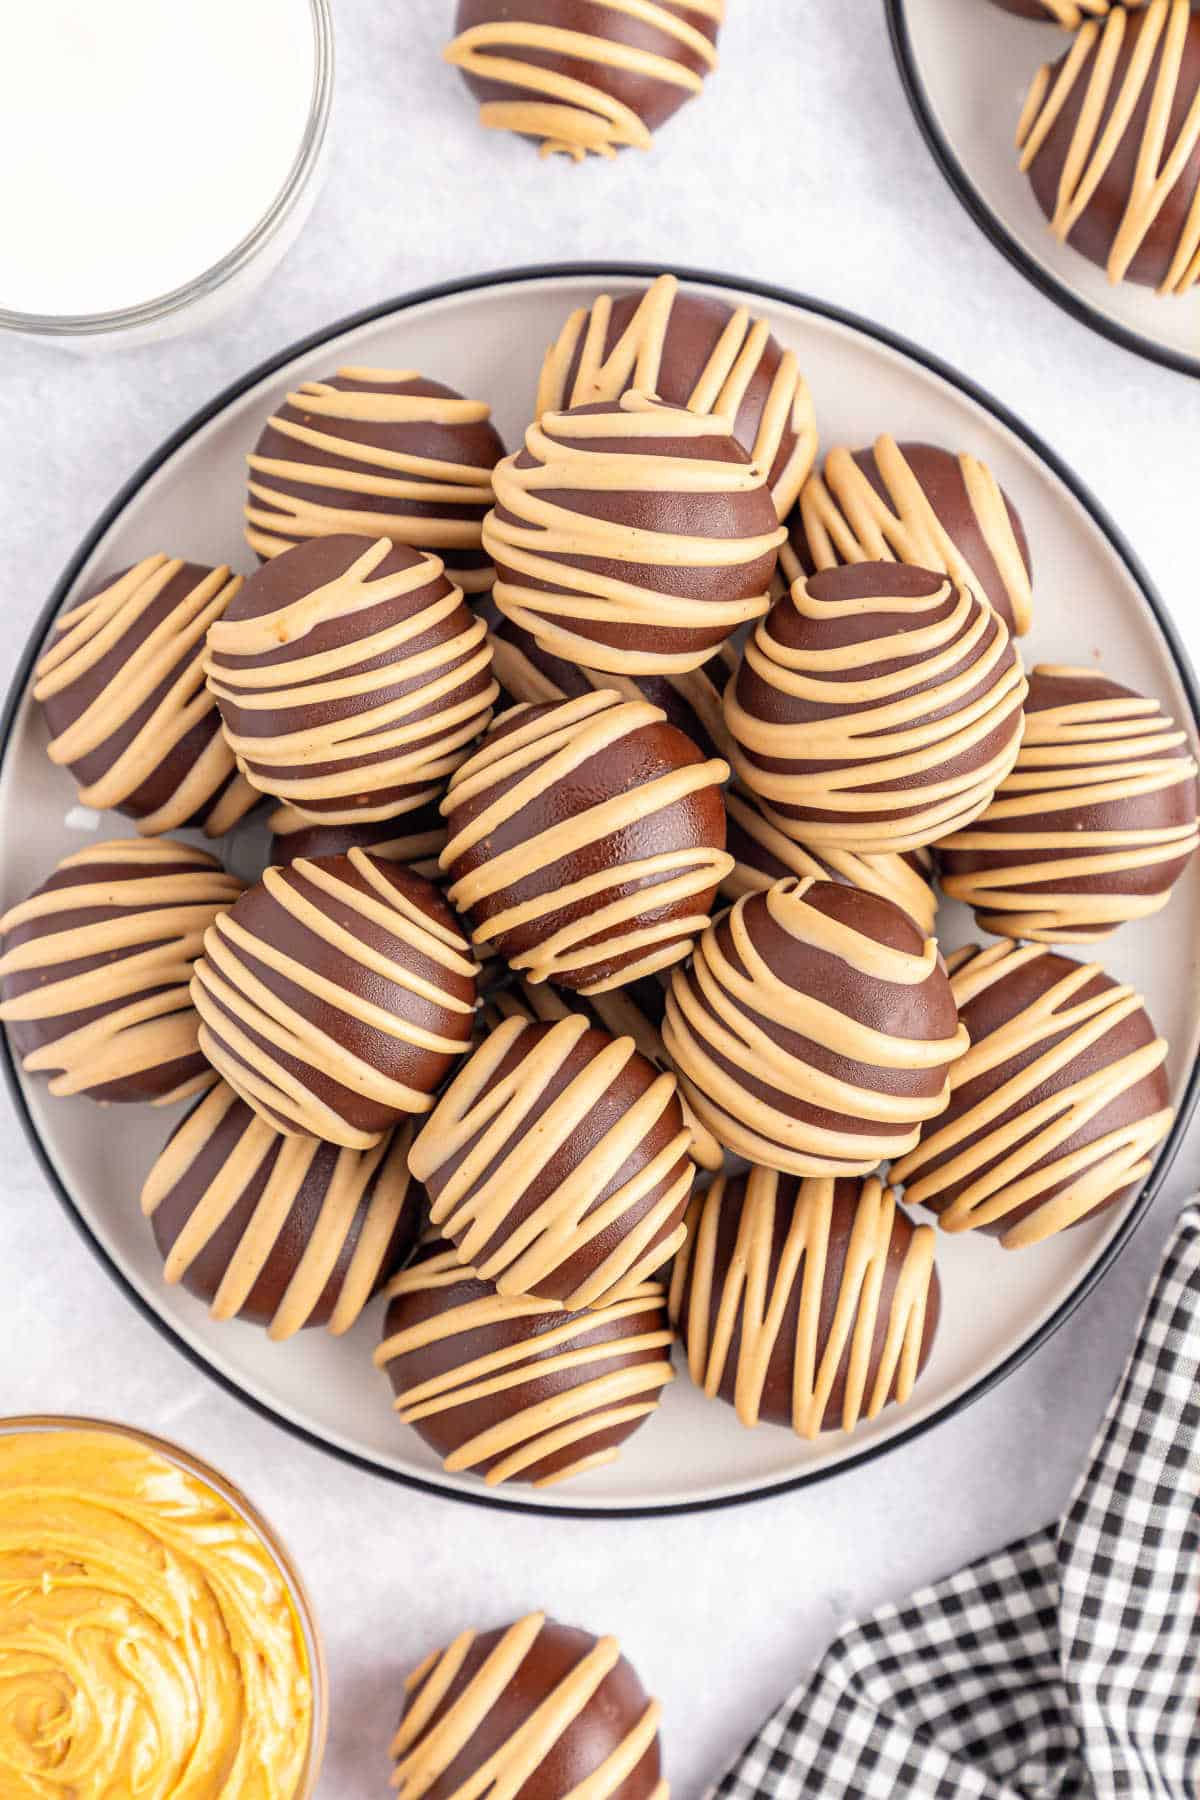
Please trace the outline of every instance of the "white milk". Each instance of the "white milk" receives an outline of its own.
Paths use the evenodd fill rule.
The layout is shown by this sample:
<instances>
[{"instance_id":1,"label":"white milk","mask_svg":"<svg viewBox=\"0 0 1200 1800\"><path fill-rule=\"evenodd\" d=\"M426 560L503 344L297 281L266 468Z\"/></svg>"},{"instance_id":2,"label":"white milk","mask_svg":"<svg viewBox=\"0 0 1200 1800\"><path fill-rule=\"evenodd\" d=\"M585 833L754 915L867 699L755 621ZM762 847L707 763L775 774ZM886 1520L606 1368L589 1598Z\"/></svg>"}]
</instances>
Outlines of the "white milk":
<instances>
[{"instance_id":1,"label":"white milk","mask_svg":"<svg viewBox=\"0 0 1200 1800\"><path fill-rule=\"evenodd\" d=\"M0 309L55 316L103 313L142 305L193 282L238 246L270 211L295 164L312 108L317 51L311 0L0 0L3 82L0 127Z\"/></svg>"}]
</instances>

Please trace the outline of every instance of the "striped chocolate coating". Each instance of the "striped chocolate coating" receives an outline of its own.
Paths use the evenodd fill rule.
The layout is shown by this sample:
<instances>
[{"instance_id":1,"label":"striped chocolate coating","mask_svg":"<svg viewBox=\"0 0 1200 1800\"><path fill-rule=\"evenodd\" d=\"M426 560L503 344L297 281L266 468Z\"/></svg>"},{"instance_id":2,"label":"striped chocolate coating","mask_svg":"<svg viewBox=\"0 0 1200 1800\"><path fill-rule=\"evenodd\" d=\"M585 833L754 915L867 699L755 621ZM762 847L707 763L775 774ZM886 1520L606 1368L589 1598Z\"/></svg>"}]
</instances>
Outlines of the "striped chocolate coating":
<instances>
[{"instance_id":1,"label":"striped chocolate coating","mask_svg":"<svg viewBox=\"0 0 1200 1800\"><path fill-rule=\"evenodd\" d=\"M356 848L343 856L296 860L285 868L272 868L208 929L192 981L192 995L201 1020L200 1045L214 1067L248 1105L285 1134L307 1134L354 1149L369 1149L402 1118L431 1109L434 1093L470 1041L475 1006L477 968L445 898L430 883L403 867Z\"/></svg>"},{"instance_id":2,"label":"striped chocolate coating","mask_svg":"<svg viewBox=\"0 0 1200 1800\"><path fill-rule=\"evenodd\" d=\"M475 1474L491 1486L514 1481L544 1488L613 1462L627 1438L656 1410L664 1387L674 1378L669 1355L673 1340L662 1286L649 1281L596 1309L569 1313L550 1300L500 1294L448 1246L434 1240L387 1287L389 1304L375 1361L393 1383L396 1412L437 1452L447 1472Z\"/></svg>"},{"instance_id":3,"label":"striped chocolate coating","mask_svg":"<svg viewBox=\"0 0 1200 1800\"><path fill-rule=\"evenodd\" d=\"M309 859L344 854L356 846L386 860L400 862L427 879L436 882L442 877L438 859L447 839L439 802L434 799L418 809L387 819L364 823L317 825L289 806L276 807L268 821L273 834L268 861L281 867L299 858Z\"/></svg>"},{"instance_id":4,"label":"striped chocolate coating","mask_svg":"<svg viewBox=\"0 0 1200 1800\"><path fill-rule=\"evenodd\" d=\"M242 892L241 884L208 853L167 839L153 837L92 844L63 858L46 882L0 918L0 1014L25 1071L52 1074L48 1090L57 1096L81 1093L97 1101L170 1103L205 1089L215 1078L198 1044L199 1019L189 997L189 983L205 932Z\"/></svg>"}]
</instances>

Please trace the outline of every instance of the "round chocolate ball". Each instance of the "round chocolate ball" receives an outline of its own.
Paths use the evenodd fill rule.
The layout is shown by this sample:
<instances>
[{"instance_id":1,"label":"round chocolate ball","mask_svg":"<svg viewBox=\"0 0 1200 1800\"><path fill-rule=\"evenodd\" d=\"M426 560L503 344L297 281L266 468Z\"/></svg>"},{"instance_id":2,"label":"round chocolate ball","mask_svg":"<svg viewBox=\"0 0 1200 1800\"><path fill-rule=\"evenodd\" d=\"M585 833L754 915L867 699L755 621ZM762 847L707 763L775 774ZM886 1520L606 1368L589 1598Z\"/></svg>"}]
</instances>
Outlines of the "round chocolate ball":
<instances>
[{"instance_id":1,"label":"round chocolate ball","mask_svg":"<svg viewBox=\"0 0 1200 1800\"><path fill-rule=\"evenodd\" d=\"M615 298L605 294L571 314L544 361L537 394L536 417L595 402L614 402L628 389L656 395L669 405L731 418L735 437L766 477L780 520L787 515L811 470L818 446L814 404L793 352L783 350L764 319L711 297L680 292L677 277L664 274L644 289Z\"/></svg>"},{"instance_id":2,"label":"round chocolate ball","mask_svg":"<svg viewBox=\"0 0 1200 1800\"><path fill-rule=\"evenodd\" d=\"M480 107L480 124L540 140L540 155L565 154L578 163L591 153L611 158L623 147L650 149L653 133L689 99L700 94L704 78L717 67L716 43L726 0L662 0L634 11L606 0L458 0L455 37L443 55L459 69Z\"/></svg>"},{"instance_id":3,"label":"round chocolate ball","mask_svg":"<svg viewBox=\"0 0 1200 1800\"><path fill-rule=\"evenodd\" d=\"M273 835L268 862L281 867L299 858L311 859L344 854L357 846L387 860L402 863L433 882L440 879L439 857L447 836L438 801L432 801L417 810L396 817L366 823L315 825L289 806L278 807L269 818Z\"/></svg>"},{"instance_id":4,"label":"round chocolate ball","mask_svg":"<svg viewBox=\"0 0 1200 1800\"><path fill-rule=\"evenodd\" d=\"M707 758L649 703L624 701L610 690L559 703L512 709L500 717L475 755L455 773L443 804L449 835L440 863L451 879L450 899L471 917L475 946L499 951L515 970L587 993L603 992L686 957L732 862L725 851L725 817L720 787L729 765Z\"/></svg>"},{"instance_id":5,"label":"round chocolate ball","mask_svg":"<svg viewBox=\"0 0 1200 1800\"><path fill-rule=\"evenodd\" d=\"M680 673L701 666L738 626L765 613L783 531L763 476L721 418L675 408L640 393L626 392L619 400L548 414L528 428L524 450L500 463L495 472L496 505L484 524L484 543L498 571L493 598L501 613L531 634L545 650L588 667L625 675Z\"/></svg>"},{"instance_id":6,"label":"round chocolate ball","mask_svg":"<svg viewBox=\"0 0 1200 1800\"><path fill-rule=\"evenodd\" d=\"M421 1226L423 1198L407 1169L408 1127L365 1151L336 1147L311 1137L281 1135L221 1082L199 1101L170 1137L143 1187L141 1203L164 1261L164 1277L208 1304L213 1319L239 1317L267 1327L270 1338L281 1342L308 1326L326 1326L336 1335L352 1327L367 1302L411 1252Z\"/></svg>"},{"instance_id":7,"label":"round chocolate ball","mask_svg":"<svg viewBox=\"0 0 1200 1800\"><path fill-rule=\"evenodd\" d=\"M1160 911L1200 841L1197 819L1197 766L1186 736L1156 703L1090 669L1043 665L1032 670L1025 708L1025 728L1020 755L987 810L969 827L938 844L943 891L973 907L980 928L993 934L1045 943L1087 943L1106 936L1121 923Z\"/></svg>"},{"instance_id":8,"label":"round chocolate ball","mask_svg":"<svg viewBox=\"0 0 1200 1800\"><path fill-rule=\"evenodd\" d=\"M675 1262L670 1295L671 1317L684 1344L690 1376L706 1395L734 1406L740 1423L751 1428L766 1420L812 1440L823 1430L851 1431L862 1421L876 1418L888 1402L906 1403L930 1355L940 1313L940 1290L934 1259L935 1233L930 1226L914 1226L879 1179L798 1178L758 1166L731 1177L721 1177L689 1207L687 1239Z\"/></svg>"},{"instance_id":9,"label":"round chocolate ball","mask_svg":"<svg viewBox=\"0 0 1200 1800\"><path fill-rule=\"evenodd\" d=\"M727 1149L767 1167L802 1175L863 1175L915 1145L923 1121L937 1117L948 1101L950 1068L968 1047L937 947L890 901L854 888L827 882L787 880L740 900L704 934L690 962L673 972L662 1036L691 1107Z\"/></svg>"},{"instance_id":10,"label":"round chocolate ball","mask_svg":"<svg viewBox=\"0 0 1200 1800\"><path fill-rule=\"evenodd\" d=\"M721 885L721 894L731 902L747 894L763 890L788 877L840 881L880 896L900 907L926 936L935 933L937 900L932 884L932 858L929 850L865 855L829 846L820 854L797 843L771 824L751 795L735 785L726 790L727 845L735 867Z\"/></svg>"},{"instance_id":11,"label":"round chocolate ball","mask_svg":"<svg viewBox=\"0 0 1200 1800\"><path fill-rule=\"evenodd\" d=\"M864 854L914 851L966 826L983 811L1016 759L1023 729L1022 705L1028 684L1003 619L968 589L932 571L875 561L833 569L799 581L748 638L738 674L724 694L725 719L734 742L733 767L766 816L784 835L821 851L829 847Z\"/></svg>"},{"instance_id":12,"label":"round chocolate ball","mask_svg":"<svg viewBox=\"0 0 1200 1800\"><path fill-rule=\"evenodd\" d=\"M515 1480L544 1488L614 1461L622 1444L656 1410L663 1388L673 1379L665 1292L659 1284L644 1281L626 1297L593 1310L566 1313L552 1301L502 1296L444 1244L434 1241L386 1287L389 1303L375 1362L391 1379L397 1413L434 1449L448 1472L478 1474L490 1487Z\"/></svg>"},{"instance_id":13,"label":"round chocolate ball","mask_svg":"<svg viewBox=\"0 0 1200 1800\"><path fill-rule=\"evenodd\" d=\"M216 837L231 829L258 801L259 795L238 771L215 704L205 687L203 654L207 632L238 594L243 582L224 566L212 568L155 553L115 577L55 621L55 640L36 666L33 695L42 705L52 738L47 749L52 762L68 767L78 786L81 803L98 811L115 810L137 821L144 836L193 827Z\"/></svg>"},{"instance_id":14,"label":"round chocolate ball","mask_svg":"<svg viewBox=\"0 0 1200 1800\"><path fill-rule=\"evenodd\" d=\"M1105 16L1115 0L992 0L992 4L1019 17L1040 22L1051 22L1073 31L1087 19ZM1130 10L1145 4L1147 0L1119 0Z\"/></svg>"},{"instance_id":15,"label":"round chocolate ball","mask_svg":"<svg viewBox=\"0 0 1200 1800\"><path fill-rule=\"evenodd\" d=\"M347 854L273 868L204 934L204 954L196 964L191 993L201 1017L200 1047L238 1095L279 1130L367 1150L400 1119L430 1110L435 1092L470 1041L476 997L476 967L450 907L436 887L400 865L355 848Z\"/></svg>"},{"instance_id":16,"label":"round chocolate ball","mask_svg":"<svg viewBox=\"0 0 1200 1800\"><path fill-rule=\"evenodd\" d=\"M437 558L380 540L337 534L298 546L261 567L209 632L206 674L240 767L255 787L284 801L301 817L317 825L374 822L418 809L433 798L489 722L496 693L486 629L445 576Z\"/></svg>"},{"instance_id":17,"label":"round chocolate ball","mask_svg":"<svg viewBox=\"0 0 1200 1800\"><path fill-rule=\"evenodd\" d=\"M890 560L947 575L995 607L1015 636L1028 632L1032 619L1031 558L1020 516L986 465L976 457L920 442L898 442L884 434L868 449L852 452L840 446L829 452L822 471L807 481L790 522L789 540L780 557L788 580L840 565Z\"/></svg>"},{"instance_id":18,"label":"round chocolate ball","mask_svg":"<svg viewBox=\"0 0 1200 1800\"><path fill-rule=\"evenodd\" d=\"M305 381L269 420L250 455L246 535L249 545L264 561L310 539L347 534L386 535L395 545L438 554L464 592L484 592L493 575L482 549L482 520L492 502L491 473L505 446L490 422L490 407L413 371L346 367L326 379Z\"/></svg>"},{"instance_id":19,"label":"round chocolate ball","mask_svg":"<svg viewBox=\"0 0 1200 1800\"><path fill-rule=\"evenodd\" d=\"M1153 1169L1153 1153L1174 1119L1165 1065L1168 1046L1156 1033L1139 995L1094 964L1085 965L1037 945L1002 943L962 949L949 957L952 985L971 1047L952 1072L949 1106L925 1130L918 1145L890 1170L908 1202L935 1210L942 1230L987 1230L1011 1250L1034 1244L1135 1193Z\"/></svg>"},{"instance_id":20,"label":"round chocolate ball","mask_svg":"<svg viewBox=\"0 0 1200 1800\"><path fill-rule=\"evenodd\" d=\"M199 1021L189 996L189 980L207 928L237 900L242 885L205 852L167 839L133 839L90 845L65 857L45 883L0 917L0 1014L25 1071L53 1073L48 1089L56 1096L82 1093L99 1102L173 1102L206 1088L215 1079L198 1043Z\"/></svg>"},{"instance_id":21,"label":"round chocolate ball","mask_svg":"<svg viewBox=\"0 0 1200 1800\"><path fill-rule=\"evenodd\" d=\"M1131 13L1118 4L1102 19L1083 23L1069 51L1035 75L1019 123L1020 165L1055 236L1106 271L1111 282L1126 280L1173 294L1184 294L1200 280L1200 17L1189 11L1189 0L1154 0L1143 10Z\"/></svg>"},{"instance_id":22,"label":"round chocolate ball","mask_svg":"<svg viewBox=\"0 0 1200 1800\"><path fill-rule=\"evenodd\" d=\"M503 1771L503 1794L526 1800L559 1800L571 1794L589 1800L667 1800L668 1788L661 1775L658 1727L662 1708L649 1698L613 1637L598 1638L535 1613L499 1631L462 1633L450 1646L427 1657L406 1679L404 1717L391 1748L396 1767L391 1782L401 1800L459 1800L497 1790L496 1771Z\"/></svg>"},{"instance_id":23,"label":"round chocolate ball","mask_svg":"<svg viewBox=\"0 0 1200 1800\"><path fill-rule=\"evenodd\" d=\"M552 1300L572 1309L600 1306L625 1297L671 1258L683 1238L682 1222L695 1172L675 1077L646 1060L628 1037L614 1038L577 1014L548 1024L510 1016L482 1041L442 1095L411 1149L409 1167L429 1193L432 1223L454 1246L459 1259L504 1294Z\"/></svg>"}]
</instances>

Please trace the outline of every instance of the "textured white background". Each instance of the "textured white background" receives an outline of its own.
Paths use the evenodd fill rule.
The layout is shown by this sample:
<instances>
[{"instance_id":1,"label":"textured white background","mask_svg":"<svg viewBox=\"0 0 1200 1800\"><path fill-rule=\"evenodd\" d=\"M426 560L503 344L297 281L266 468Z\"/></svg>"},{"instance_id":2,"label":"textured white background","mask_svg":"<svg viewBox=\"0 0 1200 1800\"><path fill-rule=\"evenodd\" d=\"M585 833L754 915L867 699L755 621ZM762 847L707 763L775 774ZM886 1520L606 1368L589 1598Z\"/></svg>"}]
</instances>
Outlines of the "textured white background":
<instances>
[{"instance_id":1,"label":"textured white background","mask_svg":"<svg viewBox=\"0 0 1200 1800\"><path fill-rule=\"evenodd\" d=\"M80 356L9 339L0 342L0 501L3 550L0 667L10 670L54 578L113 489L193 409L255 361L344 313L413 287L487 269L546 260L623 258L686 263L793 285L896 328L972 374L1046 436L1120 520L1200 656L1193 520L1200 469L1200 385L1136 360L1073 324L1011 271L960 210L929 160L904 103L876 0L730 0L721 74L645 156L575 169L479 131L456 75L437 60L453 12L449 0L337 1L338 77L330 174L305 234L263 292L215 328L150 349ZM569 1620L617 1633L666 1709L666 1759L676 1795L693 1800L843 1621L1039 1524L1060 1509L1123 1359L1157 1252L1193 1176L1196 1135L1123 1261L1057 1339L999 1391L912 1448L812 1491L712 1515L629 1523L521 1519L438 1502L339 1465L259 1420L190 1367L127 1305L68 1227L4 1102L0 1102L4 1186L0 1214L0 1411L88 1409L173 1434L227 1468L278 1523L311 1583L325 1628L333 1674L333 1731L322 1797L357 1800L387 1792L386 1750L405 1669L450 1631L541 1604ZM189 111L189 129L220 129L220 99ZM997 95L997 130L1006 130L1015 96ZM1056 599L1085 610L1086 594Z\"/></svg>"}]
</instances>

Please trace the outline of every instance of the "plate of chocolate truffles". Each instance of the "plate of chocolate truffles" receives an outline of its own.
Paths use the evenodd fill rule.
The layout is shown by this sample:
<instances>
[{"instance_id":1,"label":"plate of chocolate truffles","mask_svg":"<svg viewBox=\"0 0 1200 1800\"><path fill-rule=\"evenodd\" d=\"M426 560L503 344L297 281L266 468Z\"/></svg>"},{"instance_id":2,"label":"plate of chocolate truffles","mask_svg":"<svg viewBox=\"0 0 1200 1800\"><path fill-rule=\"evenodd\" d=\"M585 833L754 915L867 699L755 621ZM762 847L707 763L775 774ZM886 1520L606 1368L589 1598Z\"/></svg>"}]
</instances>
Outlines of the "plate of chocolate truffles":
<instances>
[{"instance_id":1,"label":"plate of chocolate truffles","mask_svg":"<svg viewBox=\"0 0 1200 1800\"><path fill-rule=\"evenodd\" d=\"M75 556L31 641L3 727L0 1007L14 1096L55 1190L115 1278L179 1348L277 1422L388 1477L495 1505L613 1515L710 1505L780 1492L878 1454L982 1394L1051 1333L1120 1252L1172 1159L1198 1087L1197 689L1164 610L1117 530L1074 477L1003 408L915 348L816 301L719 277L591 267L517 271L416 295L339 325L234 384L136 474Z\"/></svg>"},{"instance_id":2,"label":"plate of chocolate truffles","mask_svg":"<svg viewBox=\"0 0 1200 1800\"><path fill-rule=\"evenodd\" d=\"M980 226L1023 273L1069 313L1127 348L1192 376L1200 375L1200 11L1192 0L886 0L893 44L917 120L949 184Z\"/></svg>"}]
</instances>

